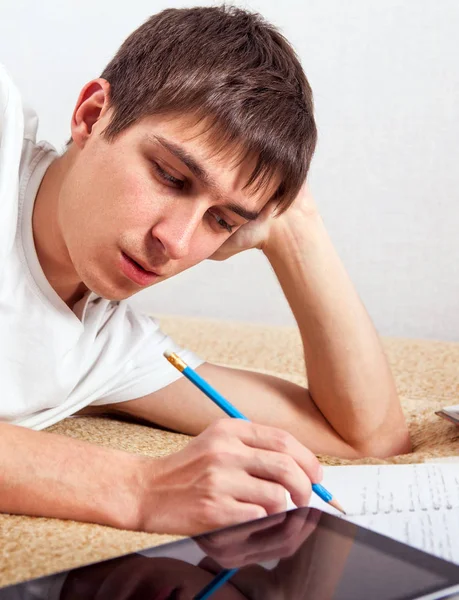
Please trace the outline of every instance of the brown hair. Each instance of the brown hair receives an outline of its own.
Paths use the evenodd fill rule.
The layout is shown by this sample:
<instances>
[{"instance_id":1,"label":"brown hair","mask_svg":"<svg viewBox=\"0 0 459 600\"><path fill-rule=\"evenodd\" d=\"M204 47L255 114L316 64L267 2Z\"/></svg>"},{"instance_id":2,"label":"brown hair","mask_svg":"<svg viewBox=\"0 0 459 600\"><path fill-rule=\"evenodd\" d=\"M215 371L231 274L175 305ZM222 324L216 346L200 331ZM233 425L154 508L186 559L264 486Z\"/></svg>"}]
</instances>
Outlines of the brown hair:
<instances>
[{"instance_id":1,"label":"brown hair","mask_svg":"<svg viewBox=\"0 0 459 600\"><path fill-rule=\"evenodd\" d=\"M218 151L236 149L235 158L240 162L250 156L256 157L256 165L247 184L257 189L269 183L274 175L280 176L280 183L275 194L278 204L278 213L283 212L293 201L306 177L317 140L317 132L313 114L312 92L296 54L286 39L259 15L234 7L221 6L184 9L167 9L151 17L126 39L115 56L100 75L110 83L110 105L114 113L103 135L109 140L143 117L154 114L181 113L195 115L209 125L207 129L214 141L218 140Z\"/></svg>"}]
</instances>

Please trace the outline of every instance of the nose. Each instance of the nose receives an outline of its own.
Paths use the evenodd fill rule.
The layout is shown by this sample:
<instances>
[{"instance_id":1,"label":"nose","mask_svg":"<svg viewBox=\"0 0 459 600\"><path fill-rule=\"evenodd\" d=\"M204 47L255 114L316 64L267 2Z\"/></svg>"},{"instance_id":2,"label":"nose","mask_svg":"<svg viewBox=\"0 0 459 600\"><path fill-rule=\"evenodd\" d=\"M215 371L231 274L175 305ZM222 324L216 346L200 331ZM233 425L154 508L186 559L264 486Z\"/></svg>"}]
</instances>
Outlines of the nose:
<instances>
[{"instance_id":1,"label":"nose","mask_svg":"<svg viewBox=\"0 0 459 600\"><path fill-rule=\"evenodd\" d=\"M152 236L162 244L165 253L169 259L176 260L184 258L190 253L191 246L203 217L202 210L192 207L182 207L169 207L166 214L163 215L151 229Z\"/></svg>"}]
</instances>

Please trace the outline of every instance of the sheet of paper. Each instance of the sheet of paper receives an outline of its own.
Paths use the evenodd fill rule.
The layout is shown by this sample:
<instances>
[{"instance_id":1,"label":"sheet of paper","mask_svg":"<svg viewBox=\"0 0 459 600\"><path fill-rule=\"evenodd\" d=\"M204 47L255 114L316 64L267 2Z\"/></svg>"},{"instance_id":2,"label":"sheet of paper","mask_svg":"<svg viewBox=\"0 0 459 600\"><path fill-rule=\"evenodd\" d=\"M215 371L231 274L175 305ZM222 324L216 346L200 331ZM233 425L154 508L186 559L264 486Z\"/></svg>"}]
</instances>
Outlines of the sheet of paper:
<instances>
[{"instance_id":1,"label":"sheet of paper","mask_svg":"<svg viewBox=\"0 0 459 600\"><path fill-rule=\"evenodd\" d=\"M415 464L411 465L349 466L339 467L325 467L323 484L341 504L348 515L360 515L382 513L398 513L404 511L434 510L459 508L459 467L454 464ZM311 498L311 505L322 509L326 506L314 493Z\"/></svg>"},{"instance_id":2,"label":"sheet of paper","mask_svg":"<svg viewBox=\"0 0 459 600\"><path fill-rule=\"evenodd\" d=\"M459 564L459 509L422 512L414 513L385 514L375 515L352 516L348 519L357 524L445 559Z\"/></svg>"},{"instance_id":3,"label":"sheet of paper","mask_svg":"<svg viewBox=\"0 0 459 600\"><path fill-rule=\"evenodd\" d=\"M325 467L323 484L336 498L346 511L348 520L451 561L459 563L459 466L454 464L417 464L405 465ZM310 505L335 514L339 513L312 494Z\"/></svg>"}]
</instances>

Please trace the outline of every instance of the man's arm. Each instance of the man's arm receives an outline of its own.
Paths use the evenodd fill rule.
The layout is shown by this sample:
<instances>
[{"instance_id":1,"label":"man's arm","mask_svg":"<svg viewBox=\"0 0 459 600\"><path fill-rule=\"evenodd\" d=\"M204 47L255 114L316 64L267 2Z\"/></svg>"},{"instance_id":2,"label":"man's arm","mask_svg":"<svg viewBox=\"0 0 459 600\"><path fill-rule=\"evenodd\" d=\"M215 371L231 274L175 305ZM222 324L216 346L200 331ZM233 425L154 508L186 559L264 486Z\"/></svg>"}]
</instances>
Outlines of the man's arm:
<instances>
[{"instance_id":1,"label":"man's arm","mask_svg":"<svg viewBox=\"0 0 459 600\"><path fill-rule=\"evenodd\" d=\"M309 395L308 391L300 386L280 378L264 374L205 363L195 370L253 422L280 428L293 434L297 439L314 453L321 453L350 458L358 458L359 452L339 436L325 419ZM225 416L221 410L184 377L159 391L139 399L111 405L91 407L83 410L82 414L128 414L170 429L192 435L198 435L216 420Z\"/></svg>"},{"instance_id":2,"label":"man's arm","mask_svg":"<svg viewBox=\"0 0 459 600\"><path fill-rule=\"evenodd\" d=\"M67 519L99 523L125 529L137 529L138 515L136 496L141 488L141 461L140 457L116 450L97 446L64 436L45 432L39 432L22 427L0 422L0 512Z\"/></svg>"},{"instance_id":3,"label":"man's arm","mask_svg":"<svg viewBox=\"0 0 459 600\"><path fill-rule=\"evenodd\" d=\"M295 503L305 506L310 498L311 482L321 481L320 466L315 456L290 435L280 430L240 420L218 420L179 452L165 457L155 458L134 455L47 432L39 432L0 422L0 512L86 521L122 528L162 533L194 534L279 512L286 509L285 489L289 491Z\"/></svg>"},{"instance_id":4,"label":"man's arm","mask_svg":"<svg viewBox=\"0 0 459 600\"><path fill-rule=\"evenodd\" d=\"M273 267L297 321L302 338L308 375L309 393L321 414L339 436L359 452L365 455L385 456L410 451L408 432L391 372L377 333L332 244L307 188L303 188L302 202L296 202L280 221L263 249Z\"/></svg>"},{"instance_id":5,"label":"man's arm","mask_svg":"<svg viewBox=\"0 0 459 600\"><path fill-rule=\"evenodd\" d=\"M330 240L305 186L296 202L278 219L265 219L256 234L269 222L269 230L263 232L263 242L259 244L273 267L297 321L302 336L309 383L309 390L274 377L205 364L197 371L253 421L283 428L316 453L330 454L350 458L368 455L384 457L410 451L409 435L390 370L377 334ZM134 415L178 431L197 435L222 413L187 381L181 380L164 389L143 398L110 406L107 410ZM246 246L255 225L251 223L240 230Z\"/></svg>"}]
</instances>

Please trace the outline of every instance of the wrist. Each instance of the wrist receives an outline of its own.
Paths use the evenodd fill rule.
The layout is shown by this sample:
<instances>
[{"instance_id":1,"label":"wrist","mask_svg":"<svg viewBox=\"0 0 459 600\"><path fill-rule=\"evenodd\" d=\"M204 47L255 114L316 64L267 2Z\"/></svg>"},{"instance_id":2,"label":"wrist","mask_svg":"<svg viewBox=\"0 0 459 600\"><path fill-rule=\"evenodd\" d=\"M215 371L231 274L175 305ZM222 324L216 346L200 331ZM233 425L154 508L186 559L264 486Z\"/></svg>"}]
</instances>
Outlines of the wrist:
<instances>
[{"instance_id":1,"label":"wrist","mask_svg":"<svg viewBox=\"0 0 459 600\"><path fill-rule=\"evenodd\" d=\"M324 230L324 225L321 217L315 208L304 208L300 209L293 206L274 221L273 226L268 237L261 248L267 259L271 262L284 255L288 251L293 252L295 247L304 247L304 244L316 243Z\"/></svg>"},{"instance_id":2,"label":"wrist","mask_svg":"<svg viewBox=\"0 0 459 600\"><path fill-rule=\"evenodd\" d=\"M162 511L160 505L162 483L160 478L163 471L163 466L164 458L141 457L137 456L138 461L136 469L136 473L133 494L135 525L134 529L140 531L152 532L153 531L160 532L163 526L162 520L164 509Z\"/></svg>"},{"instance_id":3,"label":"wrist","mask_svg":"<svg viewBox=\"0 0 459 600\"><path fill-rule=\"evenodd\" d=\"M118 478L117 493L113 493L114 502L110 502L111 511L110 520L114 526L121 529L139 531L145 531L147 500L148 477L150 479L151 464L155 460L148 457L128 454L126 453L122 464L118 464Z\"/></svg>"}]
</instances>

